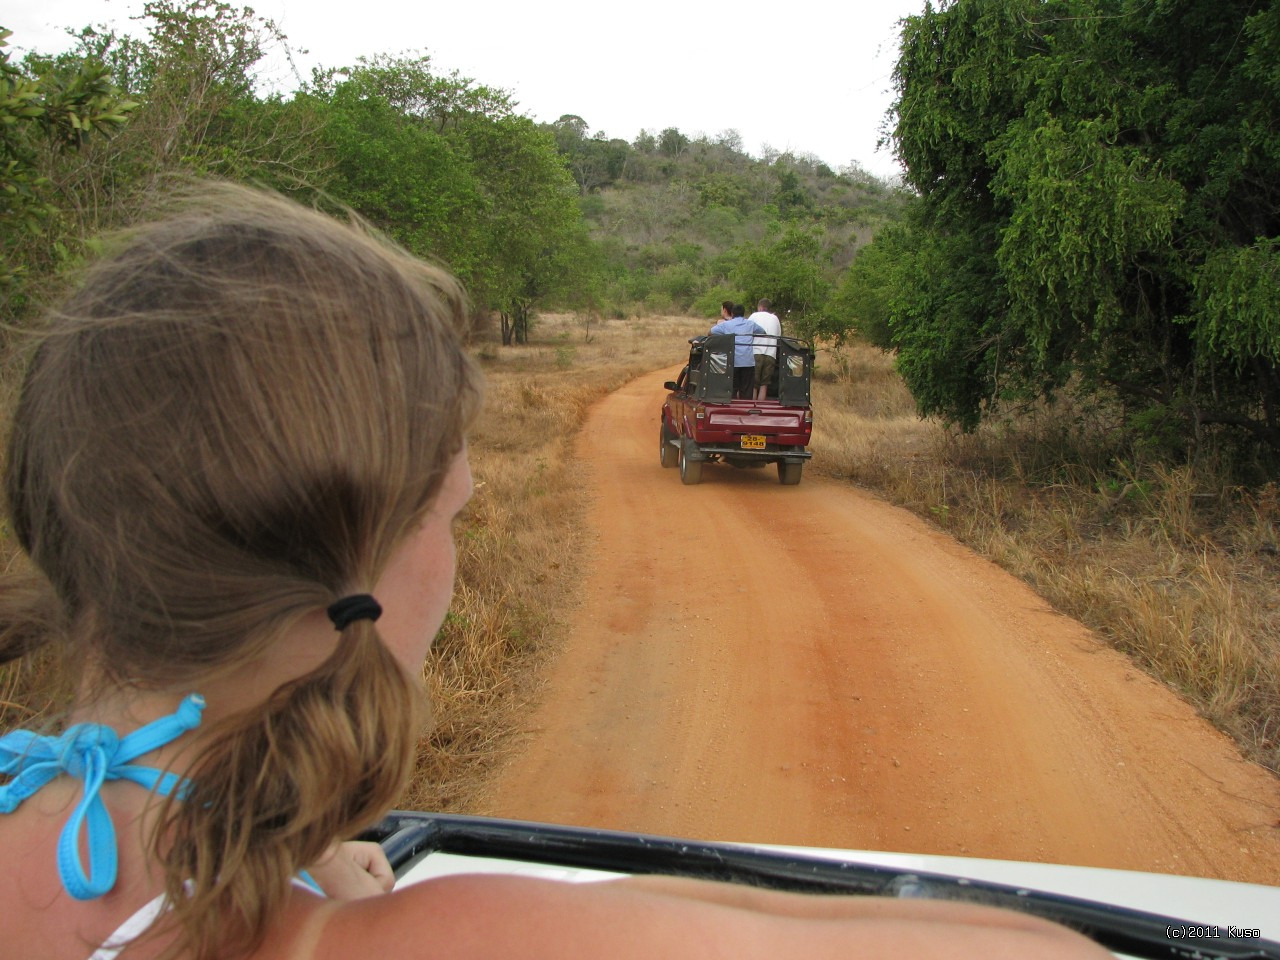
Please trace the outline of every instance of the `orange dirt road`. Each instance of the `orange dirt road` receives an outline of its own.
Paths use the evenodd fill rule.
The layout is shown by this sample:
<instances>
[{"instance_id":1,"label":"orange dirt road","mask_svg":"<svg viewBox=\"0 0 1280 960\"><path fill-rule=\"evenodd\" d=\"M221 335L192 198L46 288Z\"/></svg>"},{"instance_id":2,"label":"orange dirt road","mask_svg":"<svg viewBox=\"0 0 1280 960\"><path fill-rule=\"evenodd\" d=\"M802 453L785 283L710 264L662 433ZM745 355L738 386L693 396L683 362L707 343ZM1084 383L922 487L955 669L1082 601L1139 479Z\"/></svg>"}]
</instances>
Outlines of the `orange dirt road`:
<instances>
[{"instance_id":1,"label":"orange dirt road","mask_svg":"<svg viewBox=\"0 0 1280 960\"><path fill-rule=\"evenodd\" d=\"M688 487L657 461L662 372L634 381L596 405L576 451L589 478L591 545L582 567L581 602L509 763L490 781L477 813L700 838L1032 860L1280 883L1280 786L1169 690L1145 676L1075 622L1056 613L1027 586L913 516L854 488L808 476L796 487L781 487L774 467L748 471L707 464L700 485Z\"/></svg>"}]
</instances>

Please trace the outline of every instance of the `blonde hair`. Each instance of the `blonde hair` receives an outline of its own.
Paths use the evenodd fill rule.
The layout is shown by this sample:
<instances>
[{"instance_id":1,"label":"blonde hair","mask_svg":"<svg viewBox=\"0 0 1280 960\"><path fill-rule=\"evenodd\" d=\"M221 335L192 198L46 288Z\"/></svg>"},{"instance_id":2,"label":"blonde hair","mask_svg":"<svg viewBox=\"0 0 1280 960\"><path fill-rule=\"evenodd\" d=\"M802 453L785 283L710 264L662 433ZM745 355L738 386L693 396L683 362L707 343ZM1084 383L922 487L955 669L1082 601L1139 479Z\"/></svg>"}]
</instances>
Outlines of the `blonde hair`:
<instances>
[{"instance_id":1,"label":"blonde hair","mask_svg":"<svg viewBox=\"0 0 1280 960\"><path fill-rule=\"evenodd\" d=\"M457 336L467 305L453 278L353 226L264 192L210 184L182 200L177 213L128 233L50 317L30 364L15 412L6 486L13 530L46 582L7 589L0 615L0 663L59 637L105 681L166 690L198 690L203 678L253 661L293 624L345 594L370 591L394 548L419 521L437 493L478 406L480 381ZM186 802L169 804L152 844L163 865L177 938L172 952L205 960L250 949L259 942L288 895L289 879L327 848L382 816L402 790L415 752L419 690L364 620L350 625L326 662L217 731L197 762Z\"/></svg>"}]
</instances>

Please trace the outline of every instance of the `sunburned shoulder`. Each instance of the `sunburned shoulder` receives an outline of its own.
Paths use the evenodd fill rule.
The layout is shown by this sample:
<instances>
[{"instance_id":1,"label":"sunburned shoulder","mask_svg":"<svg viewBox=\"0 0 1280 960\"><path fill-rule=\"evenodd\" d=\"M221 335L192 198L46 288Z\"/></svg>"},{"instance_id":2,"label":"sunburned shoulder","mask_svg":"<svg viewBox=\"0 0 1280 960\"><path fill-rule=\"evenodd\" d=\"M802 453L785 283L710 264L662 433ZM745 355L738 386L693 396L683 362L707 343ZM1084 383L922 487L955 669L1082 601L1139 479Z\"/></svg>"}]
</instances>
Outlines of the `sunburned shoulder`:
<instances>
[{"instance_id":1,"label":"sunburned shoulder","mask_svg":"<svg viewBox=\"0 0 1280 960\"><path fill-rule=\"evenodd\" d=\"M754 919L691 900L661 896L617 882L575 883L488 874L435 879L383 896L340 906L327 924L314 960L344 960L354 955L375 956L389 960L476 960L499 957L509 960L557 960L566 956L607 957L611 960L679 960L727 955L747 959L761 955L724 940L725 932L735 925L749 931ZM711 915L725 913L717 922Z\"/></svg>"},{"instance_id":2,"label":"sunburned shoulder","mask_svg":"<svg viewBox=\"0 0 1280 960\"><path fill-rule=\"evenodd\" d=\"M358 955L400 960L473 960L500 957L510 960L548 960L567 956L608 957L612 960L701 960L710 956L752 960L794 955L819 960L891 954L941 958L1016 957L1070 958L1107 957L1097 946L1053 925L1001 911L947 904L875 902L876 898L799 897L718 885L650 878L636 882L569 883L491 874L443 878L380 897L335 907L317 940L316 960L341 960Z\"/></svg>"},{"instance_id":3,"label":"sunburned shoulder","mask_svg":"<svg viewBox=\"0 0 1280 960\"><path fill-rule=\"evenodd\" d=\"M565 957L607 957L611 960L690 960L730 955L741 960L778 955L747 949L748 935L758 918L709 904L658 895L617 882L573 883L489 874L451 877L428 881L382 897L341 906L327 925L314 960L344 960L356 954L398 960L492 960L561 960Z\"/></svg>"},{"instance_id":4,"label":"sunburned shoulder","mask_svg":"<svg viewBox=\"0 0 1280 960\"><path fill-rule=\"evenodd\" d=\"M314 953L315 960L343 960L352 956L375 956L389 960L434 960L438 958L461 960L484 957L533 958L552 955L538 950L564 926L569 885L516 877L484 875L461 875L422 882L383 896L337 905L326 919Z\"/></svg>"}]
</instances>

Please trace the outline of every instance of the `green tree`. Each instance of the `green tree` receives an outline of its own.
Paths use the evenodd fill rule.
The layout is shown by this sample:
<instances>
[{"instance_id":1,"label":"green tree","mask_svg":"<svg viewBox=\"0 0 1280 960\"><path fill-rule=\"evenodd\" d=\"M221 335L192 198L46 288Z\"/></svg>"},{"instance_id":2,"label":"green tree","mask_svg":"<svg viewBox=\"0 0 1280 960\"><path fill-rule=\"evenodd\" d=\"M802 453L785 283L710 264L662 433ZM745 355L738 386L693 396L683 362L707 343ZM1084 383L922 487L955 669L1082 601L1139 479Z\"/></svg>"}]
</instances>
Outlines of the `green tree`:
<instances>
[{"instance_id":1,"label":"green tree","mask_svg":"<svg viewBox=\"0 0 1280 960\"><path fill-rule=\"evenodd\" d=\"M824 268L821 244L817 233L792 225L774 242L745 247L739 253L729 276L734 286L748 291L748 303L768 297L776 313L792 326L789 331L809 336L818 332L831 285Z\"/></svg>"},{"instance_id":2,"label":"green tree","mask_svg":"<svg viewBox=\"0 0 1280 960\"><path fill-rule=\"evenodd\" d=\"M690 140L675 127L663 129L658 139L657 144L659 152L665 156L672 158L679 157L689 146Z\"/></svg>"},{"instance_id":3,"label":"green tree","mask_svg":"<svg viewBox=\"0 0 1280 960\"><path fill-rule=\"evenodd\" d=\"M791 219L810 210L811 204L808 196L797 173L790 165L779 162L773 168L777 184L774 196L774 203L778 210L780 216Z\"/></svg>"},{"instance_id":4,"label":"green tree","mask_svg":"<svg viewBox=\"0 0 1280 960\"><path fill-rule=\"evenodd\" d=\"M922 410L969 427L1006 400L1050 395L1068 383L1115 392L1134 424L1201 442L1217 427L1238 430L1262 447L1280 453L1280 328L1275 322L1280 206L1280 7L1241 0L1183 0L1153 4L1135 0L955 0L905 21L897 67L894 143L918 198L907 236L884 237L904 286L891 299L887 320L901 368ZM882 264L850 285L874 298L887 268Z\"/></svg>"},{"instance_id":5,"label":"green tree","mask_svg":"<svg viewBox=\"0 0 1280 960\"><path fill-rule=\"evenodd\" d=\"M109 136L121 128L137 104L125 99L110 78L108 69L102 62L90 61L43 65L37 74L12 64L5 49L11 32L0 28L0 252L0 289L4 294L0 318L9 323L17 322L28 304L24 281L33 266L49 270L58 262L61 247L54 191L43 157L61 157L82 150L94 136Z\"/></svg>"},{"instance_id":6,"label":"green tree","mask_svg":"<svg viewBox=\"0 0 1280 960\"><path fill-rule=\"evenodd\" d=\"M580 118L569 116L545 129L514 113L509 96L453 74L439 78L427 57L377 57L319 76L310 94L328 115L326 137L335 164L327 189L417 254L442 260L466 283L477 311L500 314L505 344L526 341L534 308L551 300L591 299L596 294L596 262L577 203L578 190L556 145L577 143L586 127Z\"/></svg>"},{"instance_id":7,"label":"green tree","mask_svg":"<svg viewBox=\"0 0 1280 960\"><path fill-rule=\"evenodd\" d=\"M860 248L827 305L823 332L838 342L843 341L851 328L865 340L884 350L893 349L893 332L888 318L895 313L898 293L907 288L907 279L901 267L912 262L914 252L909 246L912 236L901 224L894 224L882 231L873 243Z\"/></svg>"},{"instance_id":8,"label":"green tree","mask_svg":"<svg viewBox=\"0 0 1280 960\"><path fill-rule=\"evenodd\" d=\"M317 77L314 86L321 93L344 78L355 84L364 95L380 97L407 118L416 119L441 134L479 115L495 119L514 115L515 103L508 92L479 83L455 70L445 75L435 72L429 55L378 55L359 58L355 67L327 72Z\"/></svg>"},{"instance_id":9,"label":"green tree","mask_svg":"<svg viewBox=\"0 0 1280 960\"><path fill-rule=\"evenodd\" d=\"M478 272L472 291L479 301L500 313L504 343L527 341L533 309L542 303L593 288L594 260L577 200L578 191L551 136L524 117L508 116L489 121L476 116L459 131L476 175L485 230L484 268Z\"/></svg>"},{"instance_id":10,"label":"green tree","mask_svg":"<svg viewBox=\"0 0 1280 960\"><path fill-rule=\"evenodd\" d=\"M248 11L210 0L154 0L143 7L144 37L127 37L103 27L80 29L74 49L56 57L28 54L20 71L51 97L44 115L48 128L39 136L31 136L32 124L24 124L23 161L39 182L44 212L39 233L5 243L6 257L28 273L27 288L50 290L57 269L78 257L87 238L136 217L158 185L175 175L212 174L235 179L252 179L288 190L311 188L322 165L314 116L277 97L259 101L253 93L253 72L267 43L282 39L272 24ZM7 317L14 319L30 308L25 297L15 294L6 300ZM95 135L108 130L119 131L110 137Z\"/></svg>"},{"instance_id":11,"label":"green tree","mask_svg":"<svg viewBox=\"0 0 1280 960\"><path fill-rule=\"evenodd\" d=\"M583 198L616 181L623 175L630 158L633 148L625 140L609 139L601 130L588 138L588 125L580 116L566 113L550 126L558 151L565 159Z\"/></svg>"},{"instance_id":12,"label":"green tree","mask_svg":"<svg viewBox=\"0 0 1280 960\"><path fill-rule=\"evenodd\" d=\"M486 234L479 211L482 197L468 157L430 122L405 114L400 108L364 87L357 75L317 96L325 120L324 135L332 164L325 182L327 192L359 213L415 254L442 260L468 285L476 283L485 266L481 252Z\"/></svg>"},{"instance_id":13,"label":"green tree","mask_svg":"<svg viewBox=\"0 0 1280 960\"><path fill-rule=\"evenodd\" d=\"M717 206L743 211L748 207L750 196L750 187L741 176L727 173L709 173L696 183L699 203L703 208Z\"/></svg>"},{"instance_id":14,"label":"green tree","mask_svg":"<svg viewBox=\"0 0 1280 960\"><path fill-rule=\"evenodd\" d=\"M278 111L261 117L255 109L254 72L271 44L285 41L274 24L246 8L238 8L216 0L147 0L140 18L149 28L145 38L124 37L106 28L90 28L80 31L80 45L70 56L103 60L121 85L141 104L125 135L115 140L111 151L95 158L93 173L104 178L96 184L85 180L69 182L69 189L98 190L128 204L138 192L148 192L175 171L244 179L259 170L253 155L268 163L282 156L306 154L310 129L295 132Z\"/></svg>"}]
</instances>

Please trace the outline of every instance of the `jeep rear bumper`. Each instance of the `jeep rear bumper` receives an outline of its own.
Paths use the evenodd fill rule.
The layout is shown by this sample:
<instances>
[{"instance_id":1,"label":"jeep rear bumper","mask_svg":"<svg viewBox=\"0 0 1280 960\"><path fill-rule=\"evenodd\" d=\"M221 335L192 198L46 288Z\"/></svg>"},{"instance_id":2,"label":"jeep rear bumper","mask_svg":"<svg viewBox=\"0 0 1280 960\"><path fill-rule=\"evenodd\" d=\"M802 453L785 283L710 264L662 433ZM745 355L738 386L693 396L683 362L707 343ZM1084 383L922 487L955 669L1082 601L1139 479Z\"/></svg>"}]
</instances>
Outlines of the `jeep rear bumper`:
<instances>
[{"instance_id":1,"label":"jeep rear bumper","mask_svg":"<svg viewBox=\"0 0 1280 960\"><path fill-rule=\"evenodd\" d=\"M699 445L693 442L686 441L685 456L691 460L708 460L715 456L743 459L758 459L766 461L775 461L782 460L794 462L800 462L812 458L812 453L803 448L785 447L768 448L761 450L743 449L737 446L726 444L713 444Z\"/></svg>"}]
</instances>

